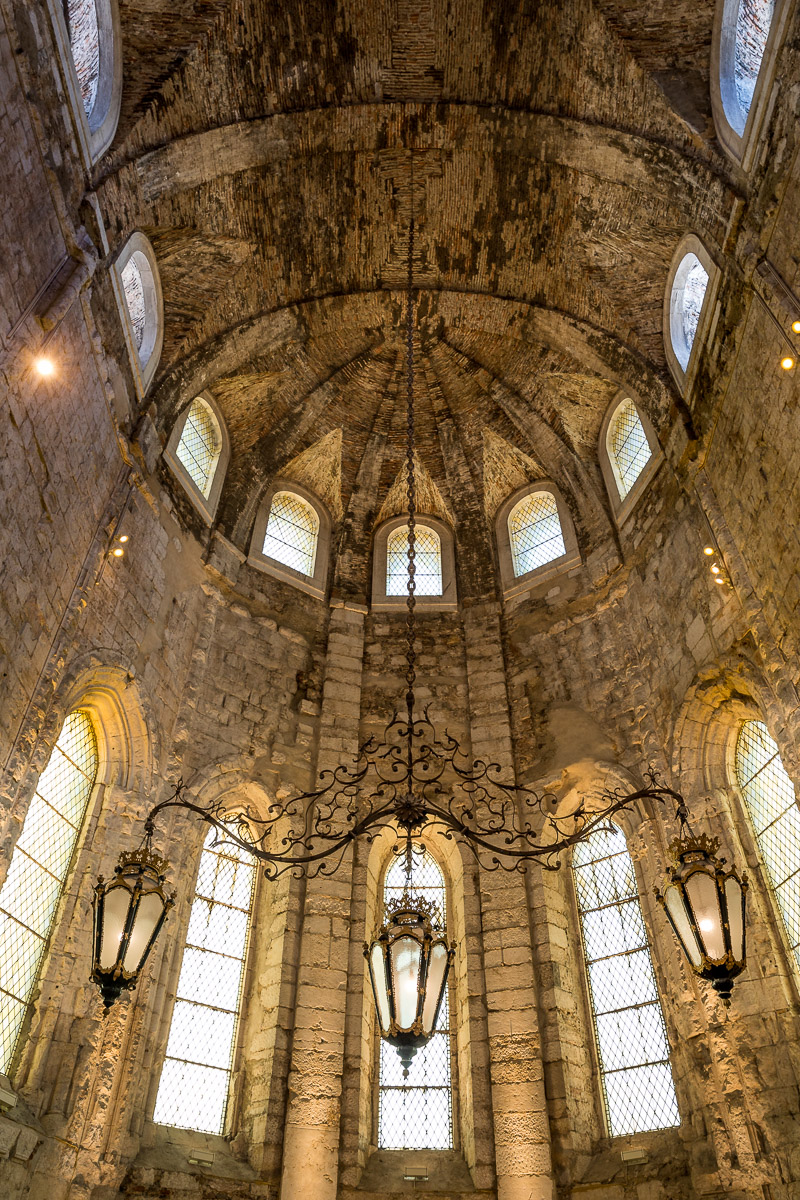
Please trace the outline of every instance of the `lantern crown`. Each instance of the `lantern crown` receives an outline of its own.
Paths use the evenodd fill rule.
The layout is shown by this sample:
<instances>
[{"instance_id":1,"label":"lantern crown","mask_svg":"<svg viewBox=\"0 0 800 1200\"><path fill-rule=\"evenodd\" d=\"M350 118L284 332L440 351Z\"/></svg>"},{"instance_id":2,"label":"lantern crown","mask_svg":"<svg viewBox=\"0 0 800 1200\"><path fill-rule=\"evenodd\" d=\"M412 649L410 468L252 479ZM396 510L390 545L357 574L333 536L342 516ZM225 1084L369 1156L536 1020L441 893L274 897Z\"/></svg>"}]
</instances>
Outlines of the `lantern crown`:
<instances>
[{"instance_id":1,"label":"lantern crown","mask_svg":"<svg viewBox=\"0 0 800 1200\"><path fill-rule=\"evenodd\" d=\"M166 877L166 872L169 866L168 860L154 852L149 844L145 843L134 851L122 852L119 856L118 863L115 869L115 874L119 875L131 867L138 866L144 870L148 870L158 877L159 882L163 882Z\"/></svg>"},{"instance_id":2,"label":"lantern crown","mask_svg":"<svg viewBox=\"0 0 800 1200\"><path fill-rule=\"evenodd\" d=\"M438 906L424 897L413 893L407 887L400 897L394 897L385 904L385 915L387 923L396 922L401 923L404 916L416 916L420 918L423 925L427 925L434 930L438 930L442 926Z\"/></svg>"}]
</instances>

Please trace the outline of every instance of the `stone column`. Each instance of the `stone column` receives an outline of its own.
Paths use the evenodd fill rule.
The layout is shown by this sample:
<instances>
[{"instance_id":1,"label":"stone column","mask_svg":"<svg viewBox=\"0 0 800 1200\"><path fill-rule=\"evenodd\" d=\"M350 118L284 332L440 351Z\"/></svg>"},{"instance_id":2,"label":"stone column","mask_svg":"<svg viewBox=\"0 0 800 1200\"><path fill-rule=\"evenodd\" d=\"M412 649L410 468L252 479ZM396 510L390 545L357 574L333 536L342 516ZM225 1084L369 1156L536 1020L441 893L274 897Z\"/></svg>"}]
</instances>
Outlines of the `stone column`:
<instances>
[{"instance_id":1,"label":"stone column","mask_svg":"<svg viewBox=\"0 0 800 1200\"><path fill-rule=\"evenodd\" d=\"M482 862L479 877L482 916L491 1089L494 1124L498 1200L553 1200L554 1190L548 1115L545 1095L534 967L525 884L522 875L488 871ZM496 604L482 603L466 609L463 616L469 693L471 738L474 757L499 762L510 779L514 772L510 720L499 617Z\"/></svg>"},{"instance_id":2,"label":"stone column","mask_svg":"<svg viewBox=\"0 0 800 1200\"><path fill-rule=\"evenodd\" d=\"M349 851L334 875L311 878L307 884L300 955L281 1187L281 1200L336 1200L338 1177L339 1137L344 1053L353 852ZM321 710L318 770L332 768L358 752L365 607L347 602L333 602Z\"/></svg>"}]
</instances>

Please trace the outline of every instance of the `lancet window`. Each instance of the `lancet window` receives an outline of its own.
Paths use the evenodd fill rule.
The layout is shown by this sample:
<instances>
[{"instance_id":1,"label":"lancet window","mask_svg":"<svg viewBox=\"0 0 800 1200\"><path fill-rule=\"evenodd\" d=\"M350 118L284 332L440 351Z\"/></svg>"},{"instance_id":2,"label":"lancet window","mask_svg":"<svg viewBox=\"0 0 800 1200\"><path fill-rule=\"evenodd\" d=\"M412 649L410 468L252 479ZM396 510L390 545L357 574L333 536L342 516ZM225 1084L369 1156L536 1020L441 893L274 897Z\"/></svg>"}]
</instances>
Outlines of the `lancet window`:
<instances>
[{"instance_id":1,"label":"lancet window","mask_svg":"<svg viewBox=\"0 0 800 1200\"><path fill-rule=\"evenodd\" d=\"M254 861L247 852L229 844L214 845L218 835L212 827L208 833L201 856L164 1063L162 1068L153 1119L157 1123L215 1134L223 1134L229 1098L255 881Z\"/></svg>"},{"instance_id":2,"label":"lancet window","mask_svg":"<svg viewBox=\"0 0 800 1200\"><path fill-rule=\"evenodd\" d=\"M80 90L83 105L87 118L91 117L96 104L100 73L100 33L97 8L94 0L66 0L65 9L71 51Z\"/></svg>"},{"instance_id":3,"label":"lancet window","mask_svg":"<svg viewBox=\"0 0 800 1200\"><path fill-rule=\"evenodd\" d=\"M441 596L443 588L441 539L436 531L424 525L416 525L415 530L415 594L419 596ZM389 535L387 546L386 573L386 596L407 596L409 576L409 530L407 525L401 525Z\"/></svg>"},{"instance_id":4,"label":"lancet window","mask_svg":"<svg viewBox=\"0 0 800 1200\"><path fill-rule=\"evenodd\" d=\"M209 405L200 398L196 398L191 405L183 427L176 451L176 455L203 496L207 498L210 494L222 448L222 437L218 421Z\"/></svg>"},{"instance_id":5,"label":"lancet window","mask_svg":"<svg viewBox=\"0 0 800 1200\"><path fill-rule=\"evenodd\" d=\"M508 527L514 573L515 577L520 577L564 555L566 548L557 503L554 495L548 491L536 491L522 498L512 509L508 517Z\"/></svg>"},{"instance_id":6,"label":"lancet window","mask_svg":"<svg viewBox=\"0 0 800 1200\"><path fill-rule=\"evenodd\" d=\"M27 811L0 894L0 1072L8 1074L53 927L58 906L98 770L98 751L94 729L88 712L78 709L67 716Z\"/></svg>"},{"instance_id":7,"label":"lancet window","mask_svg":"<svg viewBox=\"0 0 800 1200\"><path fill-rule=\"evenodd\" d=\"M782 763L778 746L762 721L748 721L741 727L735 750L735 774L752 825L759 851L781 915L789 944L796 963L800 969L800 815L794 786Z\"/></svg>"},{"instance_id":8,"label":"lancet window","mask_svg":"<svg viewBox=\"0 0 800 1200\"><path fill-rule=\"evenodd\" d=\"M314 572L319 532L319 518L311 504L292 492L280 491L273 496L263 545L263 554L306 576L312 577Z\"/></svg>"},{"instance_id":9,"label":"lancet window","mask_svg":"<svg viewBox=\"0 0 800 1200\"><path fill-rule=\"evenodd\" d=\"M616 827L610 832L596 832L573 851L573 867L606 1116L612 1137L678 1125L680 1120L670 1063L669 1046L632 862L623 832Z\"/></svg>"},{"instance_id":10,"label":"lancet window","mask_svg":"<svg viewBox=\"0 0 800 1200\"><path fill-rule=\"evenodd\" d=\"M624 398L615 411L608 426L606 442L608 453L621 501L629 494L635 483L650 460L652 453L647 436L635 405L630 398Z\"/></svg>"},{"instance_id":11,"label":"lancet window","mask_svg":"<svg viewBox=\"0 0 800 1200\"><path fill-rule=\"evenodd\" d=\"M410 1065L408 1077L404 1078L402 1064L396 1050L385 1040L380 1040L378 1146L387 1149L448 1149L453 1147L450 1012L448 988L443 997L435 1031L424 1047L417 1052ZM444 877L437 863L424 847L417 845L413 851L413 890L436 907L439 925L446 924L447 898ZM402 895L406 882L404 858L398 857L387 869L384 886L384 903Z\"/></svg>"}]
</instances>

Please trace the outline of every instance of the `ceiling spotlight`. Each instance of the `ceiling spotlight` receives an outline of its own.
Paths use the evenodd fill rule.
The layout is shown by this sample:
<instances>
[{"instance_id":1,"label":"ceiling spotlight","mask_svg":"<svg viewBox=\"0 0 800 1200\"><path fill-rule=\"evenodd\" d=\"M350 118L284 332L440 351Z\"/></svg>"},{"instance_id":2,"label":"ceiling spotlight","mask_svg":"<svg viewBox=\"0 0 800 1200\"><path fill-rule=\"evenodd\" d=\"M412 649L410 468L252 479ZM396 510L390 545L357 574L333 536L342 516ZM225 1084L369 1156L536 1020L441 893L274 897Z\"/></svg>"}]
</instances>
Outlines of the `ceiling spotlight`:
<instances>
[{"instance_id":1,"label":"ceiling spotlight","mask_svg":"<svg viewBox=\"0 0 800 1200\"><path fill-rule=\"evenodd\" d=\"M124 555L124 549L121 547L115 547L112 552L113 556L119 558Z\"/></svg>"},{"instance_id":2,"label":"ceiling spotlight","mask_svg":"<svg viewBox=\"0 0 800 1200\"><path fill-rule=\"evenodd\" d=\"M718 565L716 564L711 565L711 570L715 575L720 573L720 569Z\"/></svg>"},{"instance_id":3,"label":"ceiling spotlight","mask_svg":"<svg viewBox=\"0 0 800 1200\"><path fill-rule=\"evenodd\" d=\"M781 361L781 367L785 370L790 370L795 366L795 361L793 357L786 355Z\"/></svg>"},{"instance_id":4,"label":"ceiling spotlight","mask_svg":"<svg viewBox=\"0 0 800 1200\"><path fill-rule=\"evenodd\" d=\"M706 546L703 551L705 555L710 556L715 553L713 546Z\"/></svg>"},{"instance_id":5,"label":"ceiling spotlight","mask_svg":"<svg viewBox=\"0 0 800 1200\"><path fill-rule=\"evenodd\" d=\"M129 535L127 534L122 534L124 535L120 535L119 539L120 543L127 543L129 540Z\"/></svg>"},{"instance_id":6,"label":"ceiling spotlight","mask_svg":"<svg viewBox=\"0 0 800 1200\"><path fill-rule=\"evenodd\" d=\"M52 377L55 373L55 366L52 360L43 356L35 360L35 367L40 376L45 377Z\"/></svg>"},{"instance_id":7,"label":"ceiling spotlight","mask_svg":"<svg viewBox=\"0 0 800 1200\"><path fill-rule=\"evenodd\" d=\"M800 333L800 319L793 321L791 328L794 333Z\"/></svg>"},{"instance_id":8,"label":"ceiling spotlight","mask_svg":"<svg viewBox=\"0 0 800 1200\"><path fill-rule=\"evenodd\" d=\"M715 582L719 584L723 584L725 582L724 578L720 575L716 575L718 576L715 576Z\"/></svg>"}]
</instances>

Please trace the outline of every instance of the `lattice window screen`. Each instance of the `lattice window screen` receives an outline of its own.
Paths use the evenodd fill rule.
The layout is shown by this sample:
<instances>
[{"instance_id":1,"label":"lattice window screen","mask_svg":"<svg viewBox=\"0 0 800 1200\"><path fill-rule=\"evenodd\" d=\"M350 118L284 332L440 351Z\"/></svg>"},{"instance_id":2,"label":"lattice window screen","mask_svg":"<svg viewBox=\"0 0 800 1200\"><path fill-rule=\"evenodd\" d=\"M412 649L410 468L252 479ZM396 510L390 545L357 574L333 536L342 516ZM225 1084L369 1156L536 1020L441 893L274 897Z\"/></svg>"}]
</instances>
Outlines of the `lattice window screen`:
<instances>
[{"instance_id":1,"label":"lattice window screen","mask_svg":"<svg viewBox=\"0 0 800 1200\"><path fill-rule=\"evenodd\" d=\"M222 444L219 428L214 414L206 403L197 397L191 404L181 435L177 449L177 456L204 497L208 498L213 482L215 469L220 456Z\"/></svg>"},{"instance_id":2,"label":"lattice window screen","mask_svg":"<svg viewBox=\"0 0 800 1200\"><path fill-rule=\"evenodd\" d=\"M651 450L643 427L634 403L627 397L618 407L610 423L608 435L608 449L616 468L615 474L621 501L626 497L651 457Z\"/></svg>"},{"instance_id":3,"label":"lattice window screen","mask_svg":"<svg viewBox=\"0 0 800 1200\"><path fill-rule=\"evenodd\" d=\"M609 833L597 832L574 848L573 867L606 1111L612 1137L679 1125L680 1121L669 1058L669 1047L631 858L621 829Z\"/></svg>"},{"instance_id":4,"label":"lattice window screen","mask_svg":"<svg viewBox=\"0 0 800 1200\"><path fill-rule=\"evenodd\" d=\"M91 116L96 102L100 71L100 37L97 10L95 0L66 0L66 13L71 52L79 84L83 106L87 116Z\"/></svg>"},{"instance_id":5,"label":"lattice window screen","mask_svg":"<svg viewBox=\"0 0 800 1200\"><path fill-rule=\"evenodd\" d=\"M800 815L794 786L782 763L777 745L763 722L749 721L742 726L735 751L735 773L745 802L768 878L774 892L796 963L800 969Z\"/></svg>"},{"instance_id":6,"label":"lattice window screen","mask_svg":"<svg viewBox=\"0 0 800 1200\"><path fill-rule=\"evenodd\" d=\"M309 577L313 576L314 572L319 530L319 519L312 506L295 494L288 492L277 492L272 499L263 549L265 555Z\"/></svg>"},{"instance_id":7,"label":"lattice window screen","mask_svg":"<svg viewBox=\"0 0 800 1200\"><path fill-rule=\"evenodd\" d=\"M137 252L133 252L121 272L121 277L126 304L132 324L137 351L141 350L144 338L146 319L146 306L144 285L141 270L136 261Z\"/></svg>"},{"instance_id":8,"label":"lattice window screen","mask_svg":"<svg viewBox=\"0 0 800 1200\"><path fill-rule=\"evenodd\" d=\"M29 806L0 895L0 1071L8 1073L30 998L37 980L58 905L98 769L97 745L91 719L85 711L79 709L68 715Z\"/></svg>"},{"instance_id":9,"label":"lattice window screen","mask_svg":"<svg viewBox=\"0 0 800 1200\"><path fill-rule=\"evenodd\" d=\"M380 1148L401 1149L451 1149L453 1144L452 1118L451 1045L449 1023L449 987L443 998L436 1029L425 1047L418 1051L411 1064L408 1078L404 1080L400 1060L395 1050L380 1038L380 1062L378 1144ZM436 905L443 925L446 920L446 897L444 879L436 862L423 847L414 847L413 869L414 890ZM384 890L384 902L403 893L405 881L404 859L398 858L387 871Z\"/></svg>"},{"instance_id":10,"label":"lattice window screen","mask_svg":"<svg viewBox=\"0 0 800 1200\"><path fill-rule=\"evenodd\" d=\"M555 497L550 492L537 492L524 498L512 509L508 519L509 536L515 577L519 577L560 557L566 553L566 549Z\"/></svg>"},{"instance_id":11,"label":"lattice window screen","mask_svg":"<svg viewBox=\"0 0 800 1200\"><path fill-rule=\"evenodd\" d=\"M230 845L214 846L215 830L209 830L201 857L166 1052L153 1117L156 1123L216 1134L224 1131L236 1039L255 878L254 859L244 851Z\"/></svg>"},{"instance_id":12,"label":"lattice window screen","mask_svg":"<svg viewBox=\"0 0 800 1200\"><path fill-rule=\"evenodd\" d=\"M440 539L435 530L423 525L416 525L415 530L415 596L441 596L443 589L441 547ZM386 596L406 596L408 591L409 569L409 531L407 526L401 526L391 533L387 542L387 565Z\"/></svg>"}]
</instances>

